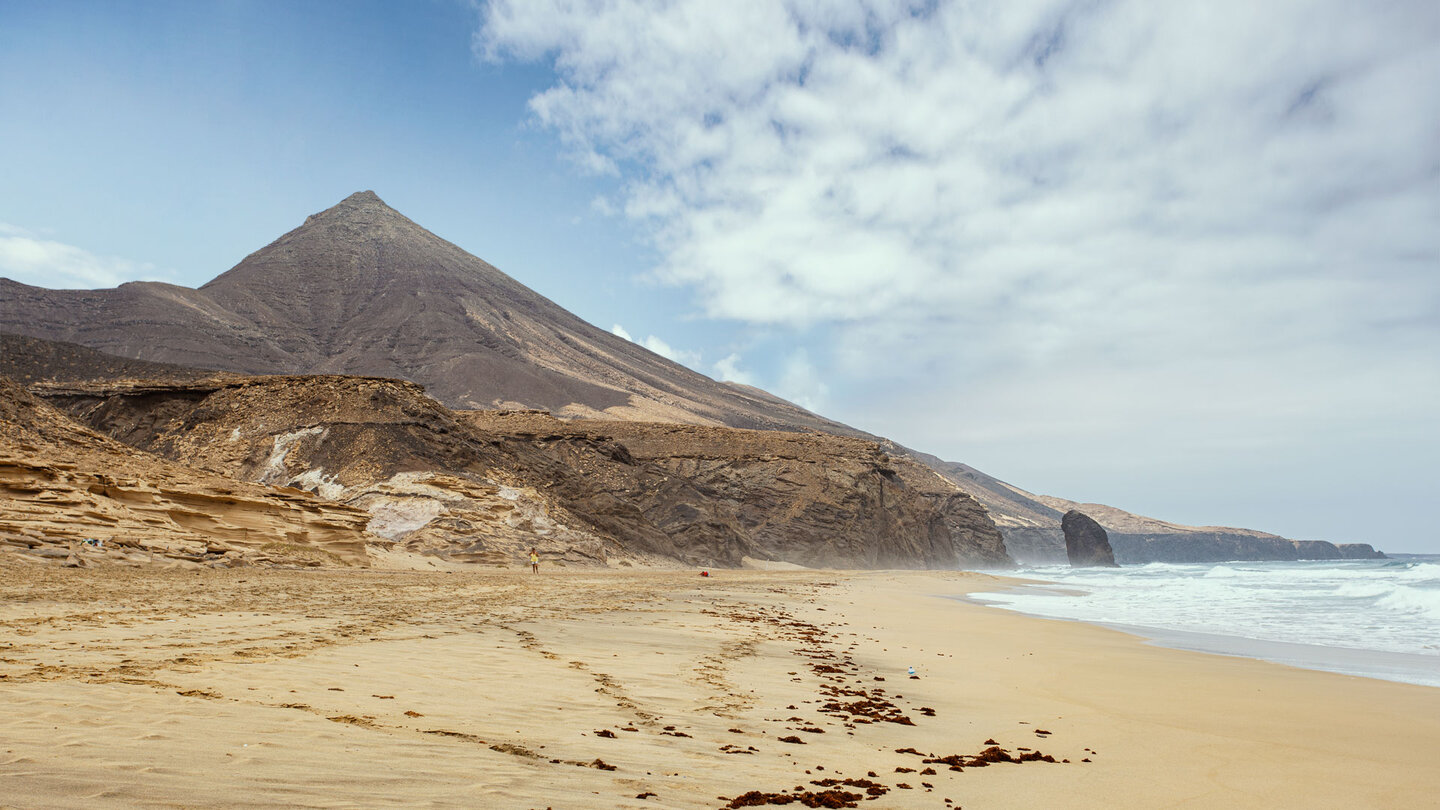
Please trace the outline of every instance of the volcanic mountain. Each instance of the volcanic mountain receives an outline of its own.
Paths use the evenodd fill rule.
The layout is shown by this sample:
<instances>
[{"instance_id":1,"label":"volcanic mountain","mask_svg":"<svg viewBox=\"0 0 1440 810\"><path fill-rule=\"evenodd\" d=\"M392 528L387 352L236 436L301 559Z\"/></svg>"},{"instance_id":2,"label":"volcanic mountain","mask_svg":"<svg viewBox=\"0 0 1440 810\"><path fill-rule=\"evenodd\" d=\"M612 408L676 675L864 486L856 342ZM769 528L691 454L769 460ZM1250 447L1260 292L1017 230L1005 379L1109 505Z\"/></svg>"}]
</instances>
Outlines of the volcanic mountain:
<instances>
[{"instance_id":1,"label":"volcanic mountain","mask_svg":"<svg viewBox=\"0 0 1440 810\"><path fill-rule=\"evenodd\" d=\"M488 264L408 219L365 190L317 214L197 290L155 282L132 282L110 290L49 290L0 279L0 331L76 344L159 366L132 365L86 355L77 347L47 347L11 337L4 350L31 358L0 364L0 371L25 381L155 377L167 380L196 379L173 366L197 367L244 374L336 374L397 378L421 384L429 396L454 409L541 409L560 417L830 434L881 443L884 454L918 460L942 480L986 505L1017 560L1041 562L1065 558L1059 516L1074 504L1031 494L967 466L915 452L815 414L755 388L715 381L587 323ZM1180 526L1098 506L1087 510L1108 530L1120 561L1295 558L1296 541L1243 529ZM695 433L688 438L719 447L726 442L717 434Z\"/></svg>"},{"instance_id":2,"label":"volcanic mountain","mask_svg":"<svg viewBox=\"0 0 1440 810\"><path fill-rule=\"evenodd\" d=\"M392 209L371 191L363 191L316 215L197 290L154 282L132 282L108 291L50 291L0 279L0 329L54 340L71 341L129 358L246 373L325 373L393 377L423 384L429 394L452 408L531 407L566 416L592 416L766 429L815 429L842 435L864 434L755 389L718 382L595 327Z\"/></svg>"}]
</instances>

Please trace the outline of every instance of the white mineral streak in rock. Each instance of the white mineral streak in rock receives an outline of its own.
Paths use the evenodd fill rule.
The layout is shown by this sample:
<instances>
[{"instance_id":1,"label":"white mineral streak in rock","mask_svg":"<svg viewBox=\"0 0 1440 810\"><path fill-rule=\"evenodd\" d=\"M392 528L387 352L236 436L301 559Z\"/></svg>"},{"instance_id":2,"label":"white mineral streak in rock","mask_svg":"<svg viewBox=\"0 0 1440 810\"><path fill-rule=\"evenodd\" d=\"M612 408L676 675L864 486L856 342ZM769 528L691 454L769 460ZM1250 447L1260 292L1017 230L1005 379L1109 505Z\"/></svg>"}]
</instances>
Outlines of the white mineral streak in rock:
<instances>
[{"instance_id":1,"label":"white mineral streak in rock","mask_svg":"<svg viewBox=\"0 0 1440 810\"><path fill-rule=\"evenodd\" d=\"M303 490L315 490L320 496L333 500L339 500L343 498L347 489L342 485L336 482L334 476L326 476L322 468L308 470L302 474L291 479L289 485Z\"/></svg>"},{"instance_id":2,"label":"white mineral streak in rock","mask_svg":"<svg viewBox=\"0 0 1440 810\"><path fill-rule=\"evenodd\" d=\"M319 436L323 438L325 428L317 426L275 436L273 448L262 469L259 479L260 483L274 484L286 478L286 473L284 465L285 459L293 445L301 439L311 436Z\"/></svg>"},{"instance_id":3,"label":"white mineral streak in rock","mask_svg":"<svg viewBox=\"0 0 1440 810\"><path fill-rule=\"evenodd\" d=\"M449 507L467 499L466 494L436 484L437 477L433 472L419 471L408 471L396 474L388 479L369 486L348 491L349 503L363 508L372 515L367 531L390 540L399 540L407 535L424 527L436 518L449 512Z\"/></svg>"},{"instance_id":4,"label":"white mineral streak in rock","mask_svg":"<svg viewBox=\"0 0 1440 810\"><path fill-rule=\"evenodd\" d=\"M367 498L363 507L373 515L367 525L367 531L390 540L398 540L424 526L447 511L440 501L424 497L397 497L376 495Z\"/></svg>"}]
</instances>

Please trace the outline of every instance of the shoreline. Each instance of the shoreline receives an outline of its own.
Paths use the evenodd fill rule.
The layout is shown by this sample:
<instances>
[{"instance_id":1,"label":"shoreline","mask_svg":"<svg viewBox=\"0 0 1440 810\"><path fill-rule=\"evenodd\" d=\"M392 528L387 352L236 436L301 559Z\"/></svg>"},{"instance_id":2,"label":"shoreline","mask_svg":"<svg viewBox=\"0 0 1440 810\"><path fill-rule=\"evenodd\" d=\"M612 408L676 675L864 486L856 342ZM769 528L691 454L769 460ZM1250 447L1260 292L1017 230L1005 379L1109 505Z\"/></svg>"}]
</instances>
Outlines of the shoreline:
<instances>
[{"instance_id":1,"label":"shoreline","mask_svg":"<svg viewBox=\"0 0 1440 810\"><path fill-rule=\"evenodd\" d=\"M1116 630L983 607L953 597L1009 583L1011 578L972 572L713 571L707 580L690 571L465 573L353 572L84 570L20 567L0 559L0 775L8 789L0 806L352 806L358 803L437 807L722 807L747 793L854 792L860 807L1430 807L1440 785L1432 760L1440 745L1440 693L1431 688L1289 668L1265 662L1156 647ZM989 748L1057 760L975 764Z\"/></svg>"},{"instance_id":2,"label":"shoreline","mask_svg":"<svg viewBox=\"0 0 1440 810\"><path fill-rule=\"evenodd\" d=\"M1026 570L1027 576L1003 588L986 593L963 595L963 601L1029 617L1074 622L1117 630L1159 647L1258 660L1304 669L1436 688L1440 688L1440 655L1363 645L1370 635L1322 640L1291 640L1280 638L1245 635L1239 625L1231 632L1196 626L1165 626L1177 618L1173 612L1146 615L1144 609L1131 620L1110 619L1116 615L1126 615L1129 605L1097 598L1107 608L1097 613L1093 605L1077 603L1066 610L1067 599L1031 599L1027 597L1084 597L1114 587L1123 595L1130 583L1095 582L1063 578L1070 570ZM1257 573L1269 564L1292 566L1296 561L1237 561L1222 564L1160 564L1182 570L1195 568L1209 570L1231 566L1256 566ZM1321 568L1351 562L1366 567L1374 561L1298 561ZM1418 563L1440 562L1440 555L1407 555ZM1370 616L1339 614L1357 623L1374 621ZM1175 584L1209 580L1207 576ZM1276 605L1275 610L1288 609L1289 605ZM1123 567L1143 569L1149 565Z\"/></svg>"},{"instance_id":3,"label":"shoreline","mask_svg":"<svg viewBox=\"0 0 1440 810\"><path fill-rule=\"evenodd\" d=\"M1315 672L1321 672L1431 688L1440 688L1440 656L1257 639L1237 635L1182 630L1116 622L1105 622L1032 613L981 597L966 594L950 597L966 603L1037 619L1074 623L1113 630L1136 638L1139 642L1159 648L1260 661ZM1041 583L1040 587L1054 594L1075 595L1066 585Z\"/></svg>"}]
</instances>

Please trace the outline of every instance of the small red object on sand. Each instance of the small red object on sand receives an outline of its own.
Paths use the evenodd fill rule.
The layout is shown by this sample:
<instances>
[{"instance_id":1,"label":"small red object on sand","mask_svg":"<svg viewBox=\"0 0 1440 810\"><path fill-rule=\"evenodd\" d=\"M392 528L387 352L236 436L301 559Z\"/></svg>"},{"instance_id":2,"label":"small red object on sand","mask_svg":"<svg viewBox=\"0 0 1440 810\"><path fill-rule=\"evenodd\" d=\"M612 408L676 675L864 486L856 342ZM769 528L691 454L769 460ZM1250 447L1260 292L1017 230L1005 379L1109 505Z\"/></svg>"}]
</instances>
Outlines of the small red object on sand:
<instances>
[{"instance_id":1,"label":"small red object on sand","mask_svg":"<svg viewBox=\"0 0 1440 810\"><path fill-rule=\"evenodd\" d=\"M709 571L702 571L700 575L700 576L704 577L708 577L710 576L708 572Z\"/></svg>"}]
</instances>

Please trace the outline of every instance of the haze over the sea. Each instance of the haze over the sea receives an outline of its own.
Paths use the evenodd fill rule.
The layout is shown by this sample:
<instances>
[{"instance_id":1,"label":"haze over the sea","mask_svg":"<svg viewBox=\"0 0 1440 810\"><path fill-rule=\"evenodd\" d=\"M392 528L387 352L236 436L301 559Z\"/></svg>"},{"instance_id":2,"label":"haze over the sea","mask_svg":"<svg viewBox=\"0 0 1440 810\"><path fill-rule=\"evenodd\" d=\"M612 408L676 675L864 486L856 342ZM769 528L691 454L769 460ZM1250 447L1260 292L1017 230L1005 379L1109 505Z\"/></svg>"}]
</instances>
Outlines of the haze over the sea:
<instances>
[{"instance_id":1,"label":"haze over the sea","mask_svg":"<svg viewBox=\"0 0 1440 810\"><path fill-rule=\"evenodd\" d=\"M9 0L0 14L0 276L45 287L105 287L141 278L198 287L309 215L362 188L590 321L714 377L757 385L839 420L983 470L1026 489L1191 524L1222 524L1398 551L1440 551L1432 521L1440 427L1440 4L1423 0L1384 3L776 2L339 2L63 4Z\"/></svg>"}]
</instances>

